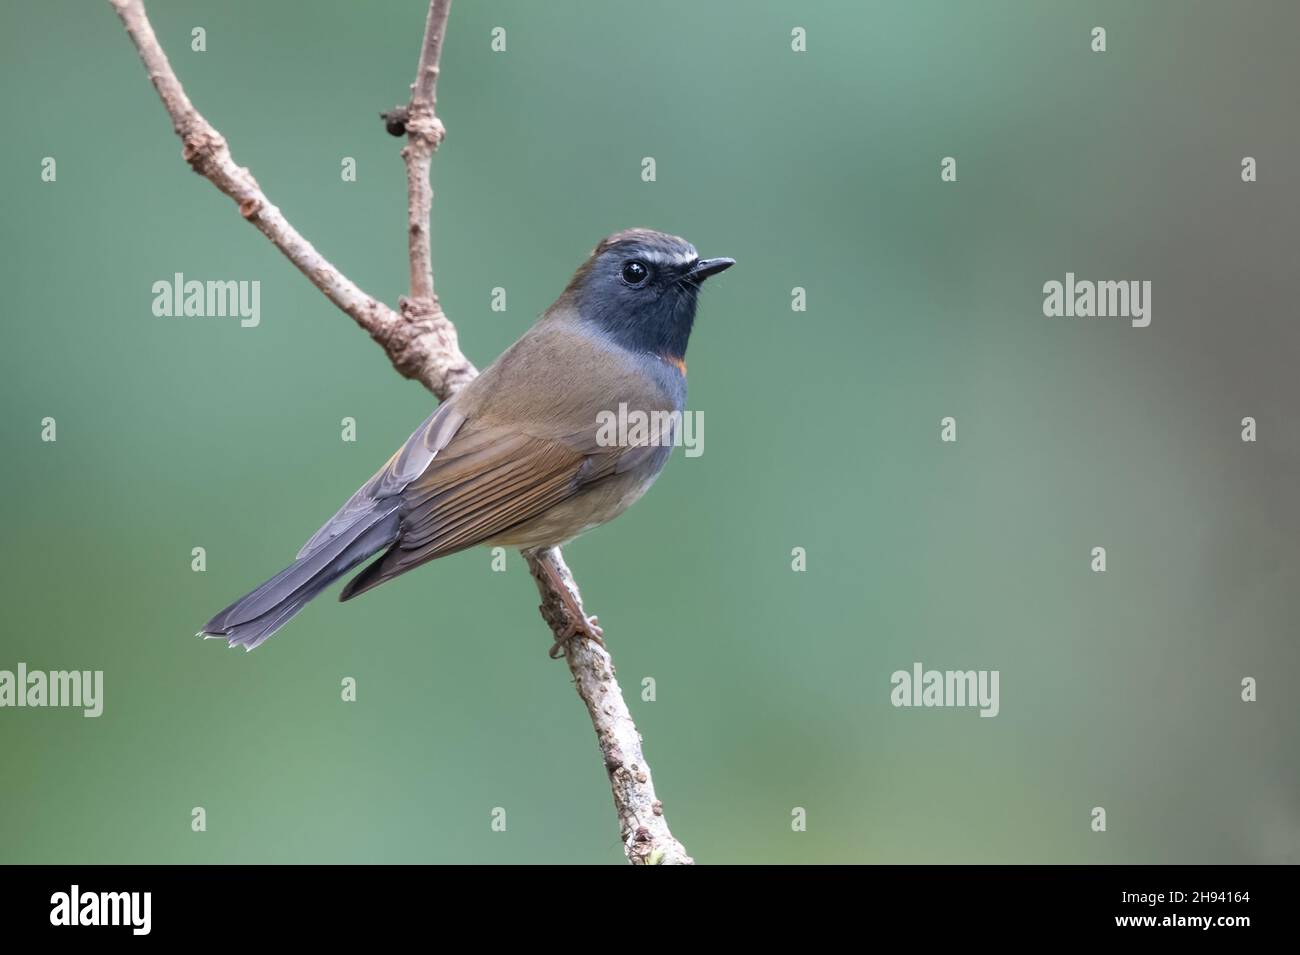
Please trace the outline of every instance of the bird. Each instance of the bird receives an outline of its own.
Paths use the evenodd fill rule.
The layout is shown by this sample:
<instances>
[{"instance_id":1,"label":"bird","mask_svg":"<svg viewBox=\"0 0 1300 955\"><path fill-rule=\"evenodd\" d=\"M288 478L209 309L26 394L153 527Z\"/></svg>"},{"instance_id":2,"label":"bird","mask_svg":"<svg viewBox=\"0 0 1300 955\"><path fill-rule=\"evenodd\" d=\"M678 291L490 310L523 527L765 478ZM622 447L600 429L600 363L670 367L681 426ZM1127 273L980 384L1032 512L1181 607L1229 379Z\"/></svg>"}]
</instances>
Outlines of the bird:
<instances>
[{"instance_id":1,"label":"bird","mask_svg":"<svg viewBox=\"0 0 1300 955\"><path fill-rule=\"evenodd\" d=\"M649 489L667 462L687 393L685 357L703 281L735 265L732 257L700 258L692 244L676 235L635 227L601 239L555 301L523 335L467 386L440 404L389 460L302 546L292 564L215 615L197 634L251 650L265 642L333 582L375 557L343 587L339 599L346 602L422 564L478 545L514 547L530 557L615 519ZM565 587L554 581L568 620L552 652L565 640L582 636L604 644L596 617L585 617ZM629 442L633 428L612 441L608 416L629 408L663 424Z\"/></svg>"}]
</instances>

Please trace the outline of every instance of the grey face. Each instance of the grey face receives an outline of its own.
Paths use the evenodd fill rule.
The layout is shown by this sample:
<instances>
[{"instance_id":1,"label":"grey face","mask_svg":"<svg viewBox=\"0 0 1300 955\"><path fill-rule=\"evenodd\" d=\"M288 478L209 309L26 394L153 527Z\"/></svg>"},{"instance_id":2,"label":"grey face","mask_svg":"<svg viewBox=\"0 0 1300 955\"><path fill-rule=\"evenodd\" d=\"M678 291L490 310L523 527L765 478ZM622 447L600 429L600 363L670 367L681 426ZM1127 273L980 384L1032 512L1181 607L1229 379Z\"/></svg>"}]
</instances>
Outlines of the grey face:
<instances>
[{"instance_id":1,"label":"grey face","mask_svg":"<svg viewBox=\"0 0 1300 955\"><path fill-rule=\"evenodd\" d=\"M707 278L730 267L735 261L727 258L700 259L693 245L679 238L643 229L611 236L597 250L589 270L579 279L579 310L584 319L593 322L622 345L632 350L675 358L683 358L693 324L700 285Z\"/></svg>"}]
</instances>

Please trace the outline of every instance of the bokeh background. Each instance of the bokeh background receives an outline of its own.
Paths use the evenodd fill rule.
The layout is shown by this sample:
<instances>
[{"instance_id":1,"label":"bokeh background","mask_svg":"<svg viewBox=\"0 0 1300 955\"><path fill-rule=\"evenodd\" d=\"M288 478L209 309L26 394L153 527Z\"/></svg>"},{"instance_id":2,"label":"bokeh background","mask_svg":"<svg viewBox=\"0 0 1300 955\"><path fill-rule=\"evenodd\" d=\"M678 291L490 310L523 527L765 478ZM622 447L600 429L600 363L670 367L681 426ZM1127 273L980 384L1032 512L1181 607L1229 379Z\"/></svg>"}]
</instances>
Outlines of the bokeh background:
<instances>
[{"instance_id":1,"label":"bokeh background","mask_svg":"<svg viewBox=\"0 0 1300 955\"><path fill-rule=\"evenodd\" d=\"M465 2L453 7L438 93L449 136L434 163L437 288L469 355L483 366L531 324L601 235L634 224L666 229L741 264L708 288L690 352L690 407L705 414L705 454L674 459L652 493L626 516L569 547L568 557L606 630L674 831L700 862L1277 862L1300 859L1296 618L1300 554L1296 280L1297 166L1295 3ZM483 549L434 563L346 606L322 598L253 655L191 636L212 613L274 572L430 411L433 402L181 161L169 123L109 4L51 0L0 11L0 264L6 307L1 335L0 668L103 669L106 711L0 709L0 862L621 862L605 776L585 714L550 646L522 560L495 574ZM405 290L404 180L398 149L376 114L407 98L425 14L422 1L269 3L153 2L152 21L190 95L293 223L362 287L391 303ZM918 660L935 669L1000 669L1001 715L891 707L889 676ZM1041 287L1065 276L1153 281L1153 324L1043 317ZM186 278L261 281L261 324L152 316L153 281ZM957 157L958 182L939 182L941 157ZM944 415L958 419L958 443L938 441ZM1259 182L1241 182L1241 157L1258 158ZM1244 415L1259 420L1258 443L1240 441ZM1108 29L1108 53L1088 49L1095 25ZM1108 573L1088 569L1096 545L1108 548ZM1108 832L1090 831L1092 806L1108 810ZM1258 679L1259 702L1240 701L1244 676ZM493 286L509 290L505 314L489 309ZM57 418L57 443L40 441L42 417ZM357 443L340 441L342 417L357 418ZM640 181L641 157L656 157L657 182ZM57 182L39 180L43 156L57 158ZM208 832L190 831L193 806L206 807ZM807 29L807 53L790 51L792 27ZM807 572L791 572L791 548L807 548ZM192 27L206 28L207 52L190 52ZM792 287L807 288L807 312L790 310ZM492 807L507 809L507 832L490 831ZM358 702L340 702L345 676L358 680ZM507 52L490 51L494 26L507 28ZM194 546L207 548L207 572L190 570ZM792 808L807 809L807 832L791 831ZM358 181L341 180L342 157L356 158Z\"/></svg>"}]
</instances>

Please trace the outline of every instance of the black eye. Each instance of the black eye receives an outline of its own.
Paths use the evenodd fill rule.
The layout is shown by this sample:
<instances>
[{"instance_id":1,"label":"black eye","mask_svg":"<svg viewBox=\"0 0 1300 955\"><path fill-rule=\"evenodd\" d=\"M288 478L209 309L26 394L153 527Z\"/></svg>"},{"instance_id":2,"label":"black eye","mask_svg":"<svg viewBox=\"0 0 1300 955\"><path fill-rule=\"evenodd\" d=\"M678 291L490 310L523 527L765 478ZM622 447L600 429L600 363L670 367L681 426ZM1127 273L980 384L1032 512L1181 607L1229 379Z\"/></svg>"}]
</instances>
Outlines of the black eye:
<instances>
[{"instance_id":1,"label":"black eye","mask_svg":"<svg viewBox=\"0 0 1300 955\"><path fill-rule=\"evenodd\" d=\"M621 274L623 281L629 285L634 286L638 286L644 283L648 277L649 272L647 268L642 262L633 260L624 264Z\"/></svg>"}]
</instances>

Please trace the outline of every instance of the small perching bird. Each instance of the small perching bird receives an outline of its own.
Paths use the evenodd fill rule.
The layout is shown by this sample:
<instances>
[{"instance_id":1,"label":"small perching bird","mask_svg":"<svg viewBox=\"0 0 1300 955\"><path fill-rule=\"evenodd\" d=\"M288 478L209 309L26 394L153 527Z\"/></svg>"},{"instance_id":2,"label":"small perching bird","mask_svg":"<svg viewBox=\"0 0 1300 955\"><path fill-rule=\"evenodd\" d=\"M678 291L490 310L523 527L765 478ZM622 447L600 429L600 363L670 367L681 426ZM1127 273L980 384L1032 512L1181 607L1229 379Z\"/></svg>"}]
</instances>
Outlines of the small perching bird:
<instances>
[{"instance_id":1,"label":"small perching bird","mask_svg":"<svg viewBox=\"0 0 1300 955\"><path fill-rule=\"evenodd\" d=\"M380 470L301 548L293 564L213 617L199 633L250 650L263 643L330 584L382 550L383 554L345 585L339 599L348 600L423 563L476 545L509 546L531 553L562 544L618 516L649 489L671 454L672 435L662 432L611 442L602 422L629 409L653 420L674 422L683 411L686 392L685 354L703 280L734 265L731 258L700 259L692 245L681 238L645 229L631 229L605 238L576 272L560 297L516 343L459 393L442 403ZM556 588L567 604L570 634L601 639L594 618L584 618L561 585Z\"/></svg>"}]
</instances>

